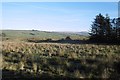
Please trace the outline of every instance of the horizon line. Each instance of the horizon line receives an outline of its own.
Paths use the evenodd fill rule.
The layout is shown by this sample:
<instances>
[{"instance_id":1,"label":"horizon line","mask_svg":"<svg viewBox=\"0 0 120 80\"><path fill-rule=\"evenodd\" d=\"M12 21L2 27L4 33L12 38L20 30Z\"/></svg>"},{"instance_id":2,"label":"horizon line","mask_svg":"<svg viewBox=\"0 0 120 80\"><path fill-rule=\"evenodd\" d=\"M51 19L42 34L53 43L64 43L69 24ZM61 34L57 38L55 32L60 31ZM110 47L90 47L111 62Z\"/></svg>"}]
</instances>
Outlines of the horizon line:
<instances>
[{"instance_id":1,"label":"horizon line","mask_svg":"<svg viewBox=\"0 0 120 80\"><path fill-rule=\"evenodd\" d=\"M23 30L28 31L26 30L30 31L28 30L32 31L32 30L36 31L40 31L51 32L88 32L90 32L86 30L86 31L85 30L81 31L58 31L52 30L54 31L44 30L32 29L0 29L1 30L11 30L16 31L14 30L23 31L21 30L25 31Z\"/></svg>"}]
</instances>

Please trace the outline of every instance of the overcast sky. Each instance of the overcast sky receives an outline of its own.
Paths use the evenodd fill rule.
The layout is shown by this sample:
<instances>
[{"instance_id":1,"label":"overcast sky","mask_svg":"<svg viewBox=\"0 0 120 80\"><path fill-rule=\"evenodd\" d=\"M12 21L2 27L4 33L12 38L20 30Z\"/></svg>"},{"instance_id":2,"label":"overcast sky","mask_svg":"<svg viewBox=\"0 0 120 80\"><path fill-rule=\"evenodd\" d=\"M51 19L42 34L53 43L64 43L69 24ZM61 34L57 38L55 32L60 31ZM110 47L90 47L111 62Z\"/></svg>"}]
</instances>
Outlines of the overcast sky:
<instances>
[{"instance_id":1,"label":"overcast sky","mask_svg":"<svg viewBox=\"0 0 120 80\"><path fill-rule=\"evenodd\" d=\"M116 2L4 2L6 3L2 3L2 28L5 29L9 29L26 30L31 30L33 29L45 31L71 31L75 32L82 31L89 31L90 29L90 25L92 24L93 18L95 18L96 15L100 13L104 15L107 13L109 14L110 18L114 18L118 16L118 3Z\"/></svg>"}]
</instances>

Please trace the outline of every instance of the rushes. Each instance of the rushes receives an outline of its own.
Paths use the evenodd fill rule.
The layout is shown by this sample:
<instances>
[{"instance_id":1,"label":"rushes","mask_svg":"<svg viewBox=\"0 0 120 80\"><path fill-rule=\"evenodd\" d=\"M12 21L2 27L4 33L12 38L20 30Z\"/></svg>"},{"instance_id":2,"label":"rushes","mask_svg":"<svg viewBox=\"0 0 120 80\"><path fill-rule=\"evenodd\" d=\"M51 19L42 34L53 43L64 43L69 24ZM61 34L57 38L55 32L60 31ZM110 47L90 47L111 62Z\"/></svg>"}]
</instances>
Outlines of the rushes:
<instances>
[{"instance_id":1,"label":"rushes","mask_svg":"<svg viewBox=\"0 0 120 80\"><path fill-rule=\"evenodd\" d=\"M119 66L120 54L120 46L118 45L104 45L86 44L57 44L33 43L29 43L23 42L19 43L11 42L3 42L2 46L3 64L3 69L21 70L29 71L29 72L37 74L40 73L40 74L44 73L55 74L53 75L71 76L71 75L76 78L91 77L109 77L116 74L119 75L119 73L115 73L119 70L118 67L113 66L115 65ZM114 71L109 71L112 69ZM114 72L115 70L116 72Z\"/></svg>"}]
</instances>

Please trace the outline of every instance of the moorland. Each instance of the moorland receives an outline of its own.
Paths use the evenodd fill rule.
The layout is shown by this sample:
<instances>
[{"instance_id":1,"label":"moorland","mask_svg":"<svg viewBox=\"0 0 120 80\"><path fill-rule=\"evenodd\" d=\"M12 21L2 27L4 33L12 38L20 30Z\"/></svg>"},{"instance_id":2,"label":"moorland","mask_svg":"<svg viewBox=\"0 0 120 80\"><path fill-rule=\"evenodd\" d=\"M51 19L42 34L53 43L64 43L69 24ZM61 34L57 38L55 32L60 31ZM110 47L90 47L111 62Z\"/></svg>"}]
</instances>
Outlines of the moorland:
<instances>
[{"instance_id":1,"label":"moorland","mask_svg":"<svg viewBox=\"0 0 120 80\"><path fill-rule=\"evenodd\" d=\"M2 72L2 76L3 80L6 79L10 79L15 78L20 79L27 78L31 78L38 79L36 78L45 79L61 79L73 79L88 78L92 79L94 78L101 79L106 78L111 79L113 78L114 80L116 79L118 80L120 77L120 45L112 44L107 44L91 43L88 41L89 37L88 35L82 35L74 33L53 32L49 32L34 30L2 30L1 37L2 39L0 48L2 52L2 54L0 57L1 60L2 58L2 67L1 65Z\"/></svg>"}]
</instances>

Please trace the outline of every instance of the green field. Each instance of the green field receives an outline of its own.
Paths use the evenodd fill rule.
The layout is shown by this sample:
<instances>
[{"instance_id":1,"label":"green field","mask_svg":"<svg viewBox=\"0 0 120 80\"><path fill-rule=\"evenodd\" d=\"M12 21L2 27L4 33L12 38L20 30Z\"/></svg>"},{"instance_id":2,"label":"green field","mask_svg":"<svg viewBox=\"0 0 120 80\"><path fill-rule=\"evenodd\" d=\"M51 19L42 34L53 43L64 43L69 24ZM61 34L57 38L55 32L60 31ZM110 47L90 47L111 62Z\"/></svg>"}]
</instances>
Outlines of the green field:
<instances>
[{"instance_id":1,"label":"green field","mask_svg":"<svg viewBox=\"0 0 120 80\"><path fill-rule=\"evenodd\" d=\"M2 45L0 48L2 51L2 59L3 57L2 64L3 74L3 78L13 78L32 78L51 79L60 79L60 80L65 78L72 79L88 78L93 79L95 78L99 79L103 79L107 78L117 80L120 78L120 68L119 70L120 64L120 45L95 44L91 43L91 44L84 43L79 44L63 43L54 43L48 42L40 43L28 42L25 40L33 38L43 40L50 39L48 38L55 39L60 39L65 38L68 36L70 36L72 40L78 39L81 40L85 40L89 38L86 36L81 36L77 34L71 34L52 32L30 31L16 31L6 30L2 32L6 35L2 38L9 38L2 41Z\"/></svg>"},{"instance_id":2,"label":"green field","mask_svg":"<svg viewBox=\"0 0 120 80\"><path fill-rule=\"evenodd\" d=\"M44 39L50 39L48 38L55 39L59 39L64 38L68 36L69 36L73 39L83 39L87 37L85 36L73 33L67 32L66 33L62 32L48 32L44 31L32 30L2 30L1 32L6 35L2 38L8 38L10 40L22 40L23 41L27 39L34 38L41 40Z\"/></svg>"}]
</instances>

